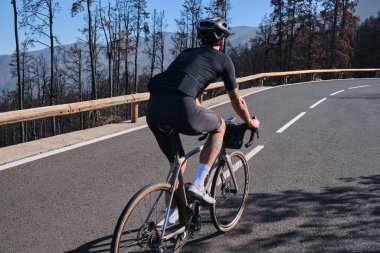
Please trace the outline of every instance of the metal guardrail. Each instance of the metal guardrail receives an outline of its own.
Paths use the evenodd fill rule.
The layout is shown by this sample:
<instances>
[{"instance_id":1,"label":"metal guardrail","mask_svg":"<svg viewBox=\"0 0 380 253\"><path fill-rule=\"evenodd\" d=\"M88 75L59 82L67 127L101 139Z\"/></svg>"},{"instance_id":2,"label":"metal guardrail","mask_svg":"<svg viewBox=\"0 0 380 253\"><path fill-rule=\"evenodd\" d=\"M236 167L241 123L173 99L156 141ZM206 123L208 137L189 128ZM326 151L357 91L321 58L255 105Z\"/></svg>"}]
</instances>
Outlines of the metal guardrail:
<instances>
[{"instance_id":1,"label":"metal guardrail","mask_svg":"<svg viewBox=\"0 0 380 253\"><path fill-rule=\"evenodd\" d=\"M143 93L128 95L114 97L67 104L58 105L34 108L30 109L19 110L0 113L0 126L46 118L69 115L82 112L107 108L114 106L133 103L133 117L132 122L136 122L138 118L138 103L142 101L147 101L149 98L149 92ZM333 69L329 70L306 70L298 71L278 72L264 73L238 78L237 79L237 83L247 82L248 81L259 80L259 86L263 86L266 78L284 76L284 84L287 84L288 77L292 75L296 75L313 74L312 79L314 82L316 74L327 73L341 73L340 76L342 78L344 72L376 72L376 77L379 77L380 69ZM223 82L217 82L209 85L206 90L220 88L224 86Z\"/></svg>"}]
</instances>

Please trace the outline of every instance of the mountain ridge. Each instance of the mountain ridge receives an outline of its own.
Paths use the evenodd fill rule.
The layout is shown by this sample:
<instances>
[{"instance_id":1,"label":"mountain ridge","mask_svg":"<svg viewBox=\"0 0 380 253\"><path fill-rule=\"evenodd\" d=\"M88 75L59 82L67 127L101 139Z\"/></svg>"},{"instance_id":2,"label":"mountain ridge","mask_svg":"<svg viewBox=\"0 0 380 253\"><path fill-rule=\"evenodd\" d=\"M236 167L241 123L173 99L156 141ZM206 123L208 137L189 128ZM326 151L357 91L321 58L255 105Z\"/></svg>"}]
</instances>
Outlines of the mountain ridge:
<instances>
[{"instance_id":1,"label":"mountain ridge","mask_svg":"<svg viewBox=\"0 0 380 253\"><path fill-rule=\"evenodd\" d=\"M4 54L6 55L0 55L0 90L12 90L16 88L17 78L12 78L10 72L11 68L10 63L13 55ZM228 40L228 45L231 47L235 47L239 45L244 45L249 42L252 37L254 37L258 28L249 26L238 26L234 27L231 27L232 33ZM174 47L174 44L171 37L175 33L167 32L165 38L165 62L164 64L166 68L173 59L173 57L170 52L170 49ZM148 64L148 60L147 56L142 52L147 48L147 44L143 39L140 47L141 49L139 56L139 72L140 74ZM46 57L49 62L49 48L39 50L31 51L28 54L36 56L41 54ZM57 47L62 47L68 50L72 46L78 42L73 43L59 46ZM106 59L103 53L101 59L101 65L107 66Z\"/></svg>"}]
</instances>

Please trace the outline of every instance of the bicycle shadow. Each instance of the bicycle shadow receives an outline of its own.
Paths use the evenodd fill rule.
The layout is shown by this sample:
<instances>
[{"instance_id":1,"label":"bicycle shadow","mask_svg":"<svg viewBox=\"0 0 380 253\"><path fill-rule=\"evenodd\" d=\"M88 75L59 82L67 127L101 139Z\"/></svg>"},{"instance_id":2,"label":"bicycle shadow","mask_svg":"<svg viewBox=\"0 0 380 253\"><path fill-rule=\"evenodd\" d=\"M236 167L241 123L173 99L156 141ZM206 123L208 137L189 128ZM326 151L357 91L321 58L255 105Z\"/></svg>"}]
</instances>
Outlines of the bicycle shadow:
<instances>
[{"instance_id":1,"label":"bicycle shadow","mask_svg":"<svg viewBox=\"0 0 380 253\"><path fill-rule=\"evenodd\" d=\"M110 252L111 243L112 235L110 235L108 236L102 237L86 243L73 250L63 252L66 253L97 253Z\"/></svg>"},{"instance_id":2,"label":"bicycle shadow","mask_svg":"<svg viewBox=\"0 0 380 253\"><path fill-rule=\"evenodd\" d=\"M201 248L206 252L297 252L301 251L310 252L365 252L369 253L380 252L380 175L372 175L353 178L339 178L337 186L324 188L319 192L314 192L302 190L284 191L277 194L250 194L245 213L236 229L215 240L214 239L222 234L217 233L192 241L182 252L197 252L196 248Z\"/></svg>"}]
</instances>

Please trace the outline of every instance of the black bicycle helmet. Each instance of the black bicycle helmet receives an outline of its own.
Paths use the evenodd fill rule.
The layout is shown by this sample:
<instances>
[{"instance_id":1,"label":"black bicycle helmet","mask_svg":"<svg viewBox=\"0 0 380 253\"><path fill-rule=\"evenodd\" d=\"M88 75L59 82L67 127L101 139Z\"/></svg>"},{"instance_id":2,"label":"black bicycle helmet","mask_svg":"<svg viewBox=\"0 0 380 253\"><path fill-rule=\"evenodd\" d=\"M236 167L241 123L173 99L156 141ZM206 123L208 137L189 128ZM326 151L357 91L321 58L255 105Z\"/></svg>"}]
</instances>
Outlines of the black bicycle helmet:
<instances>
[{"instance_id":1,"label":"black bicycle helmet","mask_svg":"<svg viewBox=\"0 0 380 253\"><path fill-rule=\"evenodd\" d=\"M201 20L198 24L198 37L200 40L209 44L213 44L220 41L223 38L227 38L231 33L227 24L225 20L219 17L216 17L212 18L208 18Z\"/></svg>"}]
</instances>

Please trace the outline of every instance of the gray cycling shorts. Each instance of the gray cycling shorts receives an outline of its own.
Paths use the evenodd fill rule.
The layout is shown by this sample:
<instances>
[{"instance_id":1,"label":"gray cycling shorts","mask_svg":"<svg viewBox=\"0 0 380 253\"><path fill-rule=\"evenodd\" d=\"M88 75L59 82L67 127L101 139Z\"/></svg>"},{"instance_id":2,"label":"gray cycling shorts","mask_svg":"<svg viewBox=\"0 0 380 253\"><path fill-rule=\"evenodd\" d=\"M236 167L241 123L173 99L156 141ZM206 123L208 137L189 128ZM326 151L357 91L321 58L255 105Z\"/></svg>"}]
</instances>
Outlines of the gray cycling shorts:
<instances>
[{"instance_id":1,"label":"gray cycling shorts","mask_svg":"<svg viewBox=\"0 0 380 253\"><path fill-rule=\"evenodd\" d=\"M177 145L178 152L180 156L184 156L184 150L178 133L189 135L198 135L204 132L212 132L216 130L220 127L222 119L209 109L197 105L195 100L193 97L176 94L152 94L148 102L147 113L147 122L149 127L153 133L161 149L169 161L173 163L175 154L173 151L171 146L170 137L168 132L164 132L157 126L160 124L170 125L177 133L175 137Z\"/></svg>"}]
</instances>

